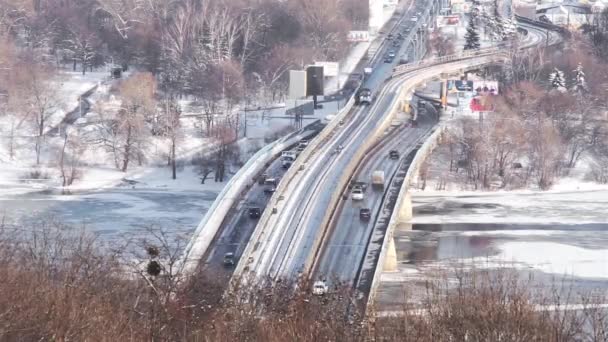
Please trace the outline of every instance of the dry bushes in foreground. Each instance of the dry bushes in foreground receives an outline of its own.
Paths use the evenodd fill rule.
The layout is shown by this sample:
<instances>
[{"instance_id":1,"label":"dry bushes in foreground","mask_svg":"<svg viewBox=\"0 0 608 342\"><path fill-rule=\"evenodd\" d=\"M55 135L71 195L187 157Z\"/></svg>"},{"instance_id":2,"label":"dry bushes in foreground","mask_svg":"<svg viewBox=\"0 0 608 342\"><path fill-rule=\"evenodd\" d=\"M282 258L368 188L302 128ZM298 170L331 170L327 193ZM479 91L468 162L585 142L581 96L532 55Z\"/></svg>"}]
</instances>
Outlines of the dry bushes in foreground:
<instances>
[{"instance_id":1,"label":"dry bushes in foreground","mask_svg":"<svg viewBox=\"0 0 608 342\"><path fill-rule=\"evenodd\" d=\"M323 298L315 297L306 292L292 293L290 285L278 285L272 289L262 288L255 291L253 297L222 298L223 287L216 272L202 272L178 287L173 277L162 274L171 268L163 264L160 276L151 277L140 269L127 272L134 259L120 251L112 252L84 234L74 234L70 228L47 224L23 231L0 227L0 341L282 341L586 341L606 341L606 311L589 304L583 311L539 310L531 303L544 301L531 295L527 287L515 277L480 274L462 279L455 287L439 283L429 284L422 303L405 308L402 316L366 320L346 314L353 298L347 291L331 294ZM169 260L162 245L157 250L159 260ZM543 302L556 304L560 298Z\"/></svg>"}]
</instances>

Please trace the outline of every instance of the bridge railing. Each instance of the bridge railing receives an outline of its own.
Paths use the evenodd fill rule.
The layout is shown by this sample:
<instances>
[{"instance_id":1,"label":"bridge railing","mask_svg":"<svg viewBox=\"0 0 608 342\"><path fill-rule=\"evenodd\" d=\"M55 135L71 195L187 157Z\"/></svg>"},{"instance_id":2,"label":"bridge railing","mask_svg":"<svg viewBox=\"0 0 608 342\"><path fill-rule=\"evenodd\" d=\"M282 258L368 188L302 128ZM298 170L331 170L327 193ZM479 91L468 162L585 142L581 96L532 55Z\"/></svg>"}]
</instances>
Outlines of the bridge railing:
<instances>
[{"instance_id":1,"label":"bridge railing","mask_svg":"<svg viewBox=\"0 0 608 342\"><path fill-rule=\"evenodd\" d=\"M374 308L377 293L381 280L381 275L383 271L383 262L388 251L388 245L391 241L398 220L399 210L403 203L407 194L407 189L411 179L417 172L421 164L438 142L444 127L439 127L425 142L417 152L406 174L394 207L389 220L389 224L385 234L377 264L373 277L372 283L368 297L366 312L369 315L370 308ZM395 68L394 75L398 75L414 69L466 58L488 56L498 56L510 46L506 43L494 47L465 51L462 53L446 56L433 60L419 63L415 66L406 65ZM517 20L532 26L545 27L550 30L556 31L561 33L563 29L553 25L539 25L539 22L518 16Z\"/></svg>"},{"instance_id":2,"label":"bridge railing","mask_svg":"<svg viewBox=\"0 0 608 342\"><path fill-rule=\"evenodd\" d=\"M263 235L267 233L267 226L272 216L277 214L277 205L285 199L287 191L292 185L296 179L300 177L307 163L313 154L318 151L323 144L338 127L340 123L350 111L354 105L354 96L352 96L347 103L329 123L308 145L296 159L285 174L279 183L260 219L249 241L259 241ZM252 261L250 258L255 247L255 243L248 243L234 272L237 279L244 273Z\"/></svg>"},{"instance_id":3,"label":"bridge railing","mask_svg":"<svg viewBox=\"0 0 608 342\"><path fill-rule=\"evenodd\" d=\"M180 266L180 275L187 275L196 269L221 226L222 223L230 210L243 193L255 182L255 176L262 172L268 163L286 148L300 140L313 134L315 130L310 128L313 124L318 124L318 120L298 131L290 134L265 146L252 156L226 184L213 203L199 224L184 251Z\"/></svg>"}]
</instances>

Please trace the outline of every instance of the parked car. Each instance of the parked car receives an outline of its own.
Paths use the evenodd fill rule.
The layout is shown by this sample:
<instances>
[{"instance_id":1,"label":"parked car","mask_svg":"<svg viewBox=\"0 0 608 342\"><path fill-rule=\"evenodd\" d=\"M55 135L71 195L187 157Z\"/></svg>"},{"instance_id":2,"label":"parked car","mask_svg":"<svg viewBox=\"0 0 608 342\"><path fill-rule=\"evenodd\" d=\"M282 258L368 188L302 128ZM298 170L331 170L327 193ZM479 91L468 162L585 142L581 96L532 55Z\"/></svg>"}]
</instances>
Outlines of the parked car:
<instances>
[{"instance_id":1,"label":"parked car","mask_svg":"<svg viewBox=\"0 0 608 342\"><path fill-rule=\"evenodd\" d=\"M224 266L229 267L234 266L235 264L235 260L234 253L230 252L229 252L224 255L223 264Z\"/></svg>"},{"instance_id":2,"label":"parked car","mask_svg":"<svg viewBox=\"0 0 608 342\"><path fill-rule=\"evenodd\" d=\"M312 290L313 294L318 295L323 295L327 293L328 289L328 287L324 281L317 281L313 284L313 288Z\"/></svg>"},{"instance_id":3,"label":"parked car","mask_svg":"<svg viewBox=\"0 0 608 342\"><path fill-rule=\"evenodd\" d=\"M275 192L276 190L276 186L272 185L267 187L263 190L265 192L263 193L271 194Z\"/></svg>"},{"instance_id":4,"label":"parked car","mask_svg":"<svg viewBox=\"0 0 608 342\"><path fill-rule=\"evenodd\" d=\"M352 191L351 194L353 200L359 201L364 199L364 196L363 191L360 187L356 186L354 186Z\"/></svg>"},{"instance_id":5,"label":"parked car","mask_svg":"<svg viewBox=\"0 0 608 342\"><path fill-rule=\"evenodd\" d=\"M368 208L364 208L360 209L360 215L359 215L361 220L366 221L370 219L371 215L371 210Z\"/></svg>"},{"instance_id":6,"label":"parked car","mask_svg":"<svg viewBox=\"0 0 608 342\"><path fill-rule=\"evenodd\" d=\"M250 207L248 211L249 217L253 219L259 218L261 215L261 208L257 207Z\"/></svg>"},{"instance_id":7,"label":"parked car","mask_svg":"<svg viewBox=\"0 0 608 342\"><path fill-rule=\"evenodd\" d=\"M395 58L396 54L397 53L393 50L389 50L388 55L388 57Z\"/></svg>"},{"instance_id":8,"label":"parked car","mask_svg":"<svg viewBox=\"0 0 608 342\"><path fill-rule=\"evenodd\" d=\"M393 34L388 34L387 36L387 40L392 40L393 38Z\"/></svg>"},{"instance_id":9,"label":"parked car","mask_svg":"<svg viewBox=\"0 0 608 342\"><path fill-rule=\"evenodd\" d=\"M389 158L393 160L399 159L399 152L396 150L391 150L389 153Z\"/></svg>"},{"instance_id":10,"label":"parked car","mask_svg":"<svg viewBox=\"0 0 608 342\"><path fill-rule=\"evenodd\" d=\"M402 65L407 64L410 62L406 59L400 59L399 61L399 65Z\"/></svg>"},{"instance_id":11,"label":"parked car","mask_svg":"<svg viewBox=\"0 0 608 342\"><path fill-rule=\"evenodd\" d=\"M384 60L384 63L391 63L393 62L393 58L389 56L386 56Z\"/></svg>"}]
</instances>

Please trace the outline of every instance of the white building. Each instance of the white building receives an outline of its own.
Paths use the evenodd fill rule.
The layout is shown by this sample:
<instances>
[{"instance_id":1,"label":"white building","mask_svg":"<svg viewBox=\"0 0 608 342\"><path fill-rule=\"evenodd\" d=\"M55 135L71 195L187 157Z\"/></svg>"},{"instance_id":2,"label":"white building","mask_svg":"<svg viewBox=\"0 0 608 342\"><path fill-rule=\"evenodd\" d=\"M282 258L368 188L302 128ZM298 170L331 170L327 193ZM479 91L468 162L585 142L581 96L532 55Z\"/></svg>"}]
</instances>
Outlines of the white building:
<instances>
[{"instance_id":1,"label":"white building","mask_svg":"<svg viewBox=\"0 0 608 342\"><path fill-rule=\"evenodd\" d=\"M369 31L373 34L380 30L384 23L384 13L383 9L384 5L384 0L369 0Z\"/></svg>"}]
</instances>

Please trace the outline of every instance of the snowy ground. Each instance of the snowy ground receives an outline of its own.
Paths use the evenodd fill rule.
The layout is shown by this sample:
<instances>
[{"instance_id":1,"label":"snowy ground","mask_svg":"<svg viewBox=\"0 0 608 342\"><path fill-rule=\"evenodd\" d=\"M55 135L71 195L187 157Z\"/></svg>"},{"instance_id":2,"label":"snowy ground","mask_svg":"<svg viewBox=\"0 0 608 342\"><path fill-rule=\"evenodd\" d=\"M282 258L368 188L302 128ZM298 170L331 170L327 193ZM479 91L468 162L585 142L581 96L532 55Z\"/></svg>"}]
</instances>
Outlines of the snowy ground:
<instances>
[{"instance_id":1,"label":"snowy ground","mask_svg":"<svg viewBox=\"0 0 608 342\"><path fill-rule=\"evenodd\" d=\"M112 239L116 238L126 232L138 232L153 224L177 233L190 233L197 225L230 177L237 171L238 165L232 165L223 183L214 183L212 174L203 186L199 174L190 164L191 158L201 151L213 148L212 142L201 135L201 119L189 114L182 119L183 136L178 145L177 153L183 165L178 171L177 180L172 180L170 170L166 165L169 143L161 137L149 137L146 147L146 163L140 167L134 160L126 174L116 169L112 155L101 146L89 145L80 153L81 163L81 176L68 188L61 188L57 161L62 138L47 136L40 166L35 166L34 138L29 133L16 136L16 154L10 157L7 134L11 123L0 117L0 162L4 165L0 170L0 217L8 222L31 221L39 219L52 219L77 226L84 225L92 231ZM105 72L87 74L84 78L78 73L67 73L60 78L62 83L61 94L66 110L57 111L54 121L59 122L66 113L78 107L78 92L84 93L96 85L97 89L89 99L92 109L72 127L80 129L79 134L89 134L99 119L95 106L102 101L114 101L110 92L112 82L98 83L105 79ZM241 160L245 161L259 148L266 144L270 136L293 129L293 118L285 115L285 108L278 108L249 111L241 117L241 137L239 141ZM345 103L336 101L324 104L323 108L302 120L305 125L315 120L322 119L338 110ZM33 179L35 171L44 174L40 179Z\"/></svg>"}]
</instances>

